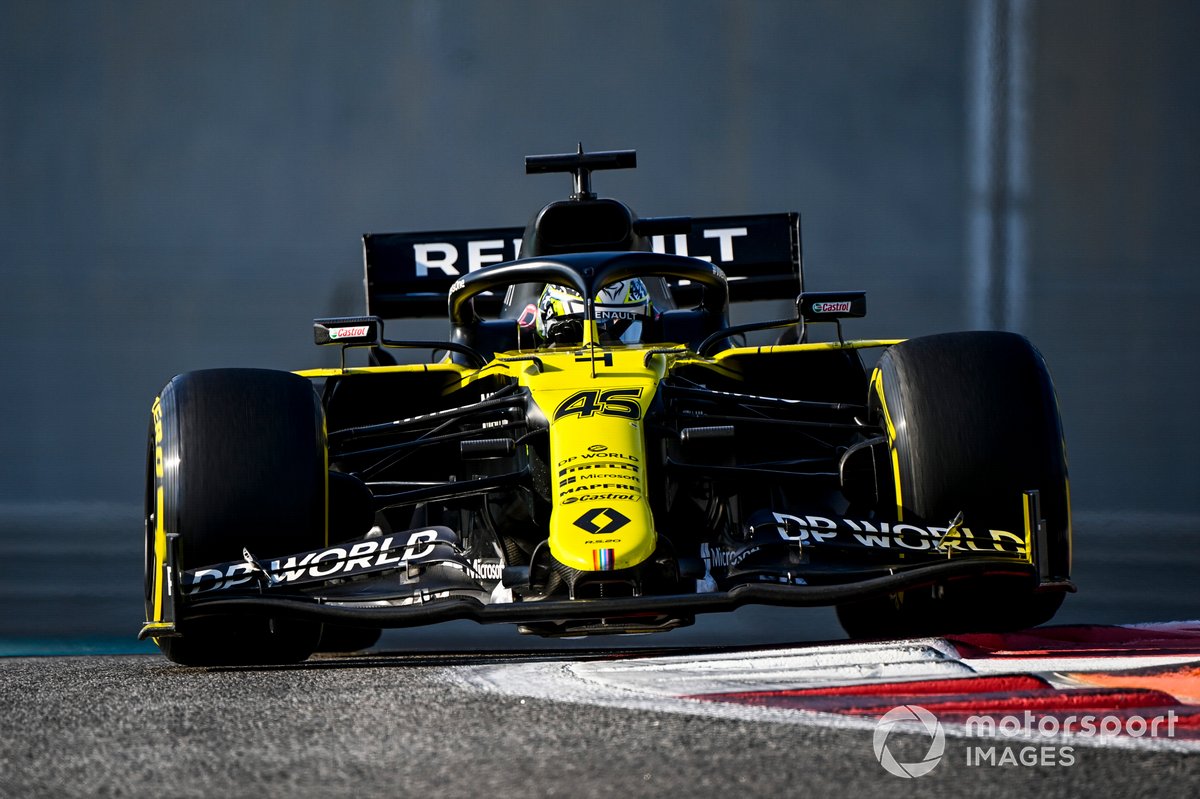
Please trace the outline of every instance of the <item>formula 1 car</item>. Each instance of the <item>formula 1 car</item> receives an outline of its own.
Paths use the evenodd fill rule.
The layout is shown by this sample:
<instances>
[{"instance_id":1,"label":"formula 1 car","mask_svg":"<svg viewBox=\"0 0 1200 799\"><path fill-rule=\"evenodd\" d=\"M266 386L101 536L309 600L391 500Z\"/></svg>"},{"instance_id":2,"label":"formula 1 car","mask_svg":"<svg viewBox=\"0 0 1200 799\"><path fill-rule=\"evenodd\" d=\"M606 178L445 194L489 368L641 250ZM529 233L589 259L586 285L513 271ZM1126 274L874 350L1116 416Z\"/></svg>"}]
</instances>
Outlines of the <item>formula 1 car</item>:
<instances>
[{"instance_id":1,"label":"formula 1 car","mask_svg":"<svg viewBox=\"0 0 1200 799\"><path fill-rule=\"evenodd\" d=\"M578 152L526 158L528 173L570 172L574 193L541 209L525 228L365 236L367 314L315 321L315 343L340 348L340 366L296 372L218 368L172 378L153 402L146 478L145 623L142 629L172 661L190 665L298 662L317 651L358 649L377 640L379 630L459 619L517 624L522 632L545 636L666 631L746 604L833 605L850 636L873 637L1021 628L1049 620L1070 590L1071 528L1065 447L1054 391L1044 360L1026 339L1007 332L958 332L905 340L849 340L841 323L865 315L864 293L804 290L798 216L794 213L704 218L639 218L626 204L592 192L592 171L636 166L634 151ZM767 299L795 301L795 316L730 326L729 303ZM448 315L446 340L388 339L386 321ZM397 363L396 354L413 349L433 351L424 362Z\"/></svg>"}]
</instances>

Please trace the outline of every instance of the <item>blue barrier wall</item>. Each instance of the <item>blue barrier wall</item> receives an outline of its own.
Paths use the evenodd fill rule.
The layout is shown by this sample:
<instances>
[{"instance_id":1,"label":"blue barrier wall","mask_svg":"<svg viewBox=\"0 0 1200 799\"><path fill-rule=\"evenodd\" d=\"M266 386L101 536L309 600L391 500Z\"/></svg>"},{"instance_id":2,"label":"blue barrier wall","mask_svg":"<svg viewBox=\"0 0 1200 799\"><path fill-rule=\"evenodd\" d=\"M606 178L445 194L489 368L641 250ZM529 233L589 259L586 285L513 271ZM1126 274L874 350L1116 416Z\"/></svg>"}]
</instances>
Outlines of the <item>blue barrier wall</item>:
<instances>
[{"instance_id":1,"label":"blue barrier wall","mask_svg":"<svg viewBox=\"0 0 1200 799\"><path fill-rule=\"evenodd\" d=\"M148 407L155 390L175 372L227 364L297 368L327 362L310 344L310 318L361 309L360 241L362 232L522 224L539 205L566 193L562 177L522 175L522 156L574 148L638 148L638 171L597 175L596 186L650 215L802 211L809 288L868 290L871 312L854 334L907 336L984 324L971 305L972 110L979 16L996 3L922 2L262 2L5 2L0 5L0 294L6 340L0 351L0 502L27 507L66 501L127 504L136 537ZM1200 7L1185 2L1012 3L1025 9L1027 193L1020 198L1027 247L1018 326L1040 345L1056 375L1072 458L1073 492L1080 508L1194 512L1200 508L1200 434L1194 421L1197 280L1198 76L1193 44L1200 32Z\"/></svg>"}]
</instances>

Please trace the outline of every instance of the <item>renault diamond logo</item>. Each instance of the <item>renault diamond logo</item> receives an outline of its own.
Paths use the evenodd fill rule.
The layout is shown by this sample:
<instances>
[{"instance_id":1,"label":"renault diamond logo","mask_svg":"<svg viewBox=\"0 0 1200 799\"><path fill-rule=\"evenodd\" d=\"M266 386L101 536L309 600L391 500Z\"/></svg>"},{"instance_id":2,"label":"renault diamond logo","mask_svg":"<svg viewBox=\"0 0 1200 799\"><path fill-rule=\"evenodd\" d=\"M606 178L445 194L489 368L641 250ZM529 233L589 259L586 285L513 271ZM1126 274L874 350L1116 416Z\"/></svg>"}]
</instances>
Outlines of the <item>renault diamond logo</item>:
<instances>
[{"instance_id":1,"label":"renault diamond logo","mask_svg":"<svg viewBox=\"0 0 1200 799\"><path fill-rule=\"evenodd\" d=\"M608 508L595 508L588 511L574 521L574 525L590 534L603 536L614 532L629 523L630 519L615 510Z\"/></svg>"}]
</instances>

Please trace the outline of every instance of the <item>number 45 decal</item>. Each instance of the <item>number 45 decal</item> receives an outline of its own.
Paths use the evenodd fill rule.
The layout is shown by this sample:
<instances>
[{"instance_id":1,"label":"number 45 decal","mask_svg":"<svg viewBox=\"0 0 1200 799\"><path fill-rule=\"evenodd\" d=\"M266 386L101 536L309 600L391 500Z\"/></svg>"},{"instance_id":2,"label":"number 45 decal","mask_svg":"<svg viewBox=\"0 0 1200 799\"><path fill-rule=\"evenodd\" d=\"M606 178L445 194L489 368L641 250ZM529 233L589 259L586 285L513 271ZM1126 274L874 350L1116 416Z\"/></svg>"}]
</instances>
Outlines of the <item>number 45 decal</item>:
<instances>
[{"instance_id":1,"label":"number 45 decal","mask_svg":"<svg viewBox=\"0 0 1200 799\"><path fill-rule=\"evenodd\" d=\"M555 420L571 414L586 418L598 413L602 415L638 420L641 416L641 410L636 400L642 393L642 388L618 388L605 390L583 390L575 393L559 404L554 415Z\"/></svg>"}]
</instances>

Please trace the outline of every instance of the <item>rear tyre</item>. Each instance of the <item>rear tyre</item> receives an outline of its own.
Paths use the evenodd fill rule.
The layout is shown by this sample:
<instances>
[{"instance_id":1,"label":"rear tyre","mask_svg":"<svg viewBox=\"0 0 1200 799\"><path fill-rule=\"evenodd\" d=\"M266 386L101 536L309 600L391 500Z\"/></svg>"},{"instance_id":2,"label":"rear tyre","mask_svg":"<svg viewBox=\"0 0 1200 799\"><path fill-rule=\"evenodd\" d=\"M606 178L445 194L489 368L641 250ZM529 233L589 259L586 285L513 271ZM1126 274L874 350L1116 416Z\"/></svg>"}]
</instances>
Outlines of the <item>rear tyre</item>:
<instances>
[{"instance_id":1,"label":"rear tyre","mask_svg":"<svg viewBox=\"0 0 1200 799\"><path fill-rule=\"evenodd\" d=\"M1040 490L1042 514L1047 524L1050 573L1058 580L1070 577L1071 531L1066 455L1056 396L1044 360L1026 338L1007 332L964 332L917 338L889 348L882 356L872 380L869 402L872 412L887 428L893 467L891 491L880 494L896 500L880 514L920 525L945 527L961 510L966 528L1007 530L1019 534L1024 531L1022 492ZM935 585L838 607L838 619L851 637L881 637L1022 629L1049 621L1063 601L1062 592L1035 592L1026 580L996 578Z\"/></svg>"},{"instance_id":2,"label":"rear tyre","mask_svg":"<svg viewBox=\"0 0 1200 799\"><path fill-rule=\"evenodd\" d=\"M166 601L160 580L165 533L179 533L181 571L242 558L243 547L260 560L323 547L326 543L327 481L323 414L309 380L286 372L249 369L221 369L185 373L166 384L155 407L148 462L146 603L148 619L156 619L156 605ZM304 660L316 650L322 632L320 623L263 617L217 616L183 621L176 626L181 637L158 637L155 642L170 660L185 665L243 665L292 663Z\"/></svg>"}]
</instances>

